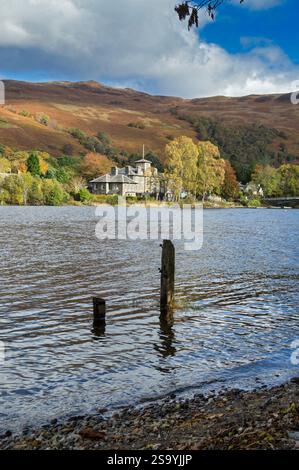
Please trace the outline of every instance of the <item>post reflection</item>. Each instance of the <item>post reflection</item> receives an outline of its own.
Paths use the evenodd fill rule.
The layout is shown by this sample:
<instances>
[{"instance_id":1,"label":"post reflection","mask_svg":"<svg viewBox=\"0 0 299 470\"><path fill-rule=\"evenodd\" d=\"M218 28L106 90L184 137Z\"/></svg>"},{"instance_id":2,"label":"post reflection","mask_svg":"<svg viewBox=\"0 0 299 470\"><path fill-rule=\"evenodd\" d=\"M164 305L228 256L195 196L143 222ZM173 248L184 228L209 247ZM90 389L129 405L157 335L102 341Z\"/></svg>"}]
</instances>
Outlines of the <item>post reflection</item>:
<instances>
[{"instance_id":1,"label":"post reflection","mask_svg":"<svg viewBox=\"0 0 299 470\"><path fill-rule=\"evenodd\" d=\"M171 357L175 356L176 352L176 349L174 345L175 341L175 335L173 327L174 323L174 320L172 312L165 315L160 315L160 326L159 337L161 342L160 345L154 345L155 350L164 358Z\"/></svg>"},{"instance_id":2,"label":"post reflection","mask_svg":"<svg viewBox=\"0 0 299 470\"><path fill-rule=\"evenodd\" d=\"M94 319L93 324L92 330L91 331L94 337L99 338L101 338L105 336L106 330L106 321L104 320Z\"/></svg>"}]
</instances>

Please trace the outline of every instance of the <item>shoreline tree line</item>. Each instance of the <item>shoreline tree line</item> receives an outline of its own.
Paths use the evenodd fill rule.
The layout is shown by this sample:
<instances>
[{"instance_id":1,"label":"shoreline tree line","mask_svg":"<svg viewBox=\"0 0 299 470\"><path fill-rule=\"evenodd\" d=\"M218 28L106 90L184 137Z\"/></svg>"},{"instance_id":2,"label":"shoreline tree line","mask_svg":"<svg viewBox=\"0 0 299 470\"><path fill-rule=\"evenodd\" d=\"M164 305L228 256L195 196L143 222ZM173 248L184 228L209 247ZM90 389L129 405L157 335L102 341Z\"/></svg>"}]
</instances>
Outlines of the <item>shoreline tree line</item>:
<instances>
[{"instance_id":1,"label":"shoreline tree line","mask_svg":"<svg viewBox=\"0 0 299 470\"><path fill-rule=\"evenodd\" d=\"M84 155L76 155L64 154L58 157L53 157L49 153L40 151L19 151L0 144L0 204L33 205L58 205L75 203L87 204L100 199L88 192L87 185L89 181L110 171L111 167L115 165L115 160L109 159L107 155L93 151L93 147ZM205 201L208 195L215 195L229 201L240 200L240 185L234 168L230 161L222 153L217 145L209 140L200 140L195 142L189 137L181 136L168 143L165 148L165 164L163 165L157 156L150 153L146 155L165 177L176 201L180 200L183 192L191 199ZM264 197L299 196L299 165L288 163L283 164L276 168L268 164L257 163L253 168L249 179L257 186L263 187ZM132 164L140 158L140 154L122 155L123 160L118 164ZM99 134L100 138L108 145L109 137ZM65 153L71 153L71 149L65 149ZM80 138L85 139L87 135L81 134Z\"/></svg>"}]
</instances>

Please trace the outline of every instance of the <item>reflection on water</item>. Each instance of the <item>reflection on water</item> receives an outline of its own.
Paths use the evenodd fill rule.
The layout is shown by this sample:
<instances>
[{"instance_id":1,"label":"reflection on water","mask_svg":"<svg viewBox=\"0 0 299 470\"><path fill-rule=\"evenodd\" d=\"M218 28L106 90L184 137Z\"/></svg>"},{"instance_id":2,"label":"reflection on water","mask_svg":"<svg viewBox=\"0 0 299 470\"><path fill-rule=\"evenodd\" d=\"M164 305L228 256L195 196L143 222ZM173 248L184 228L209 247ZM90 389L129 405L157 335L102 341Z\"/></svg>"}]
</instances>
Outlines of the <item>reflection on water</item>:
<instances>
[{"instance_id":1,"label":"reflection on water","mask_svg":"<svg viewBox=\"0 0 299 470\"><path fill-rule=\"evenodd\" d=\"M131 403L196 386L202 389L208 384L253 386L262 381L269 383L299 373L290 362L290 343L299 336L298 309L298 238L299 212L282 210L211 210L204 213L204 247L199 252L185 252L181 242L176 242L176 308L173 321L164 322L159 319L159 273L161 250L159 241L98 241L94 235L96 221L93 208L24 208L0 207L0 304L1 340L6 342L7 359L1 366L0 427L12 427L71 413L80 413L100 407ZM92 324L92 299L95 295L107 299L106 325Z\"/></svg>"},{"instance_id":2,"label":"reflection on water","mask_svg":"<svg viewBox=\"0 0 299 470\"><path fill-rule=\"evenodd\" d=\"M173 314L171 317L160 317L160 327L159 336L160 342L158 345L154 345L156 351L160 353L164 359L170 356L174 356L176 352L175 343L174 320Z\"/></svg>"}]
</instances>

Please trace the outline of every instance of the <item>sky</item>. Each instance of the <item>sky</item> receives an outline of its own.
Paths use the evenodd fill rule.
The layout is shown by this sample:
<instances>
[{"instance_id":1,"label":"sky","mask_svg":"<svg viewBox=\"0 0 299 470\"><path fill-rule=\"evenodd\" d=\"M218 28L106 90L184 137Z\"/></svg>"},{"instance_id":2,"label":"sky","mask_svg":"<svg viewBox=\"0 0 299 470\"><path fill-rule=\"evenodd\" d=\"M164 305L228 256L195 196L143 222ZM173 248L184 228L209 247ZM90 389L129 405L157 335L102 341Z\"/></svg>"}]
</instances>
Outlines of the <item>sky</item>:
<instances>
[{"instance_id":1,"label":"sky","mask_svg":"<svg viewBox=\"0 0 299 470\"><path fill-rule=\"evenodd\" d=\"M176 0L0 0L1 25L0 30L0 78L34 81L75 81L96 80L107 85L132 88L152 94L181 96L187 98L221 95L230 96L241 96L250 94L281 93L293 91L299 87L299 29L297 24L299 12L299 0L246 0L240 5L238 0L228 0L220 8L214 22L204 12L200 13L200 28L188 32L187 24L179 22L174 9Z\"/></svg>"}]
</instances>

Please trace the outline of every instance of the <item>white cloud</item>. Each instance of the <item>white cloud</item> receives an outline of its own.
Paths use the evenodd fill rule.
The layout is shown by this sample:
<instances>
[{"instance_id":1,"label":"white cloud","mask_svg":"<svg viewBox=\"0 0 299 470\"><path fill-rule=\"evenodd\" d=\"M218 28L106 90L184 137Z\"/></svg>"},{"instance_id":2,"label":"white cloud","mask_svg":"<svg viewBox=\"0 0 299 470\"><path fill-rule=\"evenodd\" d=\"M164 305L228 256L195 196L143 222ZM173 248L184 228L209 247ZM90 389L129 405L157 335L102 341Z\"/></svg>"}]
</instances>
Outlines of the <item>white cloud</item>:
<instances>
[{"instance_id":1,"label":"white cloud","mask_svg":"<svg viewBox=\"0 0 299 470\"><path fill-rule=\"evenodd\" d=\"M215 95L219 94L233 96L254 93L288 92L291 88L291 84L299 75L299 69L295 67L281 49L271 44L256 47L250 51L235 55L229 54L219 46L200 41L195 30L188 32L185 24L180 23L173 11L175 0L116 0L112 2L101 0L28 0L21 3L17 0L10 0L1 11L2 26L0 30L0 56L3 70L7 70L3 57L9 64L10 70L19 71L26 66L28 70L39 70L48 62L50 68L49 75L55 72L58 76L79 77L83 79L97 79L111 83L130 85L146 91L190 97ZM205 14L201 15L201 25L209 21ZM1 51L5 50L6 54L1 57ZM262 3L270 5L270 0ZM7 54L7 47L11 53Z\"/></svg>"}]
</instances>

